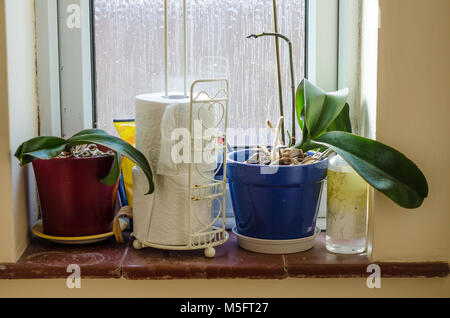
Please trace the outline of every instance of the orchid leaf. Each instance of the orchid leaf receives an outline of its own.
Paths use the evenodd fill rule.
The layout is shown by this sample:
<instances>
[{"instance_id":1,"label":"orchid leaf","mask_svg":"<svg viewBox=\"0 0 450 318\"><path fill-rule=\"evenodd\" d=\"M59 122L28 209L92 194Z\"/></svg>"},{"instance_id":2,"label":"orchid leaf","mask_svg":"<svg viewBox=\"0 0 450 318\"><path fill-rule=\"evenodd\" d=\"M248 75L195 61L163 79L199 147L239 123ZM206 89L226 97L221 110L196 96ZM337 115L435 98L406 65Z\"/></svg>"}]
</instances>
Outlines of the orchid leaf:
<instances>
[{"instance_id":1,"label":"orchid leaf","mask_svg":"<svg viewBox=\"0 0 450 318\"><path fill-rule=\"evenodd\" d=\"M349 92L348 88L335 92L328 93L316 86L306 79L304 79L300 85L297 92L297 114L299 116L299 122L304 122L305 124L303 130L305 140L316 138L326 131L340 115L346 104Z\"/></svg>"},{"instance_id":2,"label":"orchid leaf","mask_svg":"<svg viewBox=\"0 0 450 318\"><path fill-rule=\"evenodd\" d=\"M100 133L96 133L77 135L69 139L68 142L70 146L73 146L85 144L96 144L104 146L120 154L124 155L132 161L139 167L141 168L146 175L150 186L148 194L152 194L154 192L153 175L149 164L147 160L143 154L134 147L129 144L121 139L107 134L101 131Z\"/></svg>"},{"instance_id":3,"label":"orchid leaf","mask_svg":"<svg viewBox=\"0 0 450 318\"><path fill-rule=\"evenodd\" d=\"M327 131L329 132L334 131L342 131L346 132L351 133L353 132L352 125L350 118L350 107L348 103L347 103L339 115L332 124L328 127Z\"/></svg>"},{"instance_id":4,"label":"orchid leaf","mask_svg":"<svg viewBox=\"0 0 450 318\"><path fill-rule=\"evenodd\" d=\"M100 134L109 136L109 135L106 131L99 129L86 129L88 130L84 130L74 135L72 138L82 136L94 134Z\"/></svg>"},{"instance_id":5,"label":"orchid leaf","mask_svg":"<svg viewBox=\"0 0 450 318\"><path fill-rule=\"evenodd\" d=\"M297 114L300 114L299 120L304 121L303 133L304 131L304 139L308 139L310 134L313 130L320 118L322 110L326 97L326 92L320 88L314 85L310 82L308 80L304 79L300 85L297 92ZM306 130L309 133L305 133Z\"/></svg>"},{"instance_id":6,"label":"orchid leaf","mask_svg":"<svg viewBox=\"0 0 450 318\"><path fill-rule=\"evenodd\" d=\"M318 121L314 127L311 132L311 138L314 139L321 135L325 131L329 128L329 127L336 119L340 115L346 104L348 97L349 93L349 89L348 88L335 92L327 93L324 104L322 106L320 117ZM308 105L306 105L306 109L308 109Z\"/></svg>"},{"instance_id":7,"label":"orchid leaf","mask_svg":"<svg viewBox=\"0 0 450 318\"><path fill-rule=\"evenodd\" d=\"M114 163L113 167L108 175L108 176L101 180L102 183L108 186L114 186L117 182L119 179L121 171L121 161L122 157L120 154L116 153L114 157Z\"/></svg>"},{"instance_id":8,"label":"orchid leaf","mask_svg":"<svg viewBox=\"0 0 450 318\"><path fill-rule=\"evenodd\" d=\"M299 125L302 130L304 135L305 135L305 117L304 110L305 100L304 87L304 83L302 83L299 87L297 91L296 100L296 105L297 117Z\"/></svg>"},{"instance_id":9,"label":"orchid leaf","mask_svg":"<svg viewBox=\"0 0 450 318\"><path fill-rule=\"evenodd\" d=\"M30 140L26 142L19 146L14 156L19 159L21 166L25 166L31 163L36 159L51 159L57 156L66 149L67 143L64 139L55 137L38 137Z\"/></svg>"},{"instance_id":10,"label":"orchid leaf","mask_svg":"<svg viewBox=\"0 0 450 318\"><path fill-rule=\"evenodd\" d=\"M410 209L414 209L420 207L428 195L429 190L427 181L424 175L416 165L404 155L394 149L379 142L361 137L345 132L328 132L317 138L314 142L319 145L325 146L333 150L341 156L363 178L372 186L387 196L396 203L402 207Z\"/></svg>"},{"instance_id":11,"label":"orchid leaf","mask_svg":"<svg viewBox=\"0 0 450 318\"><path fill-rule=\"evenodd\" d=\"M40 137L32 139L22 144L17 150L15 154L22 166L32 163L34 160L39 159L47 160L55 158L65 150L67 150L74 146L88 144L97 144L108 148L116 152L116 159L113 167L109 175L101 181L108 185L112 185L117 182L120 171L120 163L122 154L127 157L143 170L147 177L149 184L149 194L154 192L153 176L150 165L144 155L138 150L121 139L110 135L104 131L96 129L89 129L81 132L75 135L71 138L67 140L55 137Z\"/></svg>"}]
</instances>

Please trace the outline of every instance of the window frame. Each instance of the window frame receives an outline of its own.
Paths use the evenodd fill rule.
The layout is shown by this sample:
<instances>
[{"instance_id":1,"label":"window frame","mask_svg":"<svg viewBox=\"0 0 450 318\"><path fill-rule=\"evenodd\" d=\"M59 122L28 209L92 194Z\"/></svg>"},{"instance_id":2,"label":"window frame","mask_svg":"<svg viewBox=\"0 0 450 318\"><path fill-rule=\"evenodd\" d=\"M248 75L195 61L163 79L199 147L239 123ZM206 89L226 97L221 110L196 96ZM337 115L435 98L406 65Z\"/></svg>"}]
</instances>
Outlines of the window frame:
<instances>
[{"instance_id":1,"label":"window frame","mask_svg":"<svg viewBox=\"0 0 450 318\"><path fill-rule=\"evenodd\" d=\"M93 0L36 0L35 4L36 14L36 33L38 76L38 91L40 98L39 106L40 126L40 135L49 135L63 137L69 137L80 130L94 127L96 115L95 106L95 49L93 43L93 30L92 17ZM67 11L70 5L78 5L80 17L80 25L72 28L67 27L67 21L72 14L78 14L74 11Z\"/></svg>"}]
</instances>

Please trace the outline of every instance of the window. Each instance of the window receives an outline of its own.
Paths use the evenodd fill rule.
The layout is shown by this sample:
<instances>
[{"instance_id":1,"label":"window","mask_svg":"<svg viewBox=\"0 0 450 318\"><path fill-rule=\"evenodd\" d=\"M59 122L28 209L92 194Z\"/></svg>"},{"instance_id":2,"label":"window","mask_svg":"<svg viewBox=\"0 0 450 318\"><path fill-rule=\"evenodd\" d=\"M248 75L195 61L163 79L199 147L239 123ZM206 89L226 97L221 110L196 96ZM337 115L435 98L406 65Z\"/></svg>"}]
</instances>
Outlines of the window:
<instances>
[{"instance_id":1,"label":"window","mask_svg":"<svg viewBox=\"0 0 450 318\"><path fill-rule=\"evenodd\" d=\"M163 0L36 0L36 14L41 134L69 136L82 129L97 126L114 134L112 120L134 118L134 99L137 94L161 92L164 86L163 55ZM279 99L275 49L275 40L271 38L246 40L246 36L253 33L274 31L272 0L188 0L188 46L189 82L200 78L226 76L230 81L231 96L229 126L233 128L264 128L267 119L277 122L279 109ZM339 7L348 2L335 0L278 0L279 32L287 35L293 42L295 59L296 85L306 76L327 91L337 89L339 85L337 73L339 57L342 50L338 45L340 31ZM183 63L182 0L169 0L170 58L169 64L171 79L170 90L182 91ZM286 128L291 126L290 110L291 100L288 49L285 41L280 41L283 87L283 97L286 117Z\"/></svg>"},{"instance_id":2,"label":"window","mask_svg":"<svg viewBox=\"0 0 450 318\"><path fill-rule=\"evenodd\" d=\"M248 40L246 36L263 32L274 32L273 8L272 1L250 0L188 0L188 65L189 83L198 79L224 77L230 80L230 94L229 127L233 128L254 129L265 128L266 119L276 122L279 115L279 99L275 40L271 38ZM95 24L96 82L98 127L113 133L113 119L135 118L134 110L135 96L144 93L156 93L164 91L164 0L129 1L119 0L94 0ZM305 0L278 0L279 31L293 40L295 59L296 80L300 81L305 76ZM184 63L183 58L183 1L171 0L169 4L169 56L170 90L180 92L184 89L183 78ZM290 74L288 48L285 42L280 41L282 73L284 89L285 112L290 114L291 105ZM292 118L287 117L287 127L291 127Z\"/></svg>"},{"instance_id":3,"label":"window","mask_svg":"<svg viewBox=\"0 0 450 318\"><path fill-rule=\"evenodd\" d=\"M134 118L135 95L162 92L164 88L164 0L36 0L36 22L40 112L40 131L42 135L61 135L67 138L82 129L96 126L114 134L113 120ZM230 82L229 128L265 128L266 119L277 122L279 111L279 99L275 42L274 38L246 39L252 33L273 32L274 26L272 0L188 0L188 83L200 78L227 77ZM346 28L350 19L357 28L358 22L348 17L358 17L357 11L348 13L348 9L359 6L358 2L331 0L278 0L279 31L292 39L295 59L296 85L306 76L318 85L329 91L357 82L357 68L347 71L355 55L349 54L347 43L359 43L348 39L357 33ZM169 72L171 76L170 91L183 91L183 0L169 0L169 23L170 43ZM291 127L293 118L290 117L291 98L288 49L285 41L280 41L283 95L287 127ZM257 144L253 136L237 140L230 137L229 142L235 146L249 146ZM326 205L322 203L320 217L326 216ZM320 227L325 228L322 220ZM356 92L358 87L351 87Z\"/></svg>"}]
</instances>

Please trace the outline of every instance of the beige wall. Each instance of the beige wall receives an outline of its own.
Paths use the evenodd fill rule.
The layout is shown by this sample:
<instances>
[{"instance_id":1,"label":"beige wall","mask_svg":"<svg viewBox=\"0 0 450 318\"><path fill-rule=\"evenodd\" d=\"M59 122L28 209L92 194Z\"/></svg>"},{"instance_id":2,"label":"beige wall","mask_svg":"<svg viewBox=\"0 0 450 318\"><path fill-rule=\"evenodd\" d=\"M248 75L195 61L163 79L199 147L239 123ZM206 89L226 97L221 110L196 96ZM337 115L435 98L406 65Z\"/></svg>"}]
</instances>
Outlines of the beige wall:
<instances>
[{"instance_id":1,"label":"beige wall","mask_svg":"<svg viewBox=\"0 0 450 318\"><path fill-rule=\"evenodd\" d=\"M1 150L3 155L2 162L2 169L6 169L2 175L2 182L7 181L12 189L1 194L6 196L2 203L8 208L2 208L0 214L3 220L13 220L13 222L0 221L0 232L5 231L6 235L11 235L12 230L15 240L6 240L2 242L12 242L12 244L1 244L0 249L0 260L15 261L25 249L29 240L29 216L35 214L36 206L34 179L29 168L20 168L17 161L13 156L16 149L24 141L38 135L38 121L36 83L35 34L34 9L34 1L26 0L1 0L0 5L4 10L5 14L0 20L1 29L6 28L6 41L2 41L3 51L0 56L7 65L0 74L4 79L6 74L7 81L2 82L4 90L6 82L7 98L3 97L2 107L6 108L0 120L2 124L1 130L10 130L1 135L3 146ZM6 59L4 53L6 47Z\"/></svg>"},{"instance_id":2,"label":"beige wall","mask_svg":"<svg viewBox=\"0 0 450 318\"><path fill-rule=\"evenodd\" d=\"M430 189L430 195L421 209L409 211L397 207L380 194L376 194L374 217L373 257L378 260L450 260L450 133L449 127L450 111L450 0L425 1L421 0L380 0L381 12L381 29L379 35L379 59L377 129L377 138L399 149L416 162L428 178Z\"/></svg>"},{"instance_id":3,"label":"beige wall","mask_svg":"<svg viewBox=\"0 0 450 318\"><path fill-rule=\"evenodd\" d=\"M0 297L126 297L140 298L138 297L181 298L213 297L226 298L232 297L259 298L267 297L271 298L334 297L450 297L450 279L385 279L381 281L381 289L367 289L366 279L290 279L286 280L196 280L170 281L137 281L115 280L87 280L81 282L81 289L77 290L67 289L65 280L31 281L0 281Z\"/></svg>"},{"instance_id":4,"label":"beige wall","mask_svg":"<svg viewBox=\"0 0 450 318\"><path fill-rule=\"evenodd\" d=\"M9 124L8 80L7 65L7 52L5 44L6 42L6 33L5 12L4 1L2 0L0 2L0 123L0 177L0 202L2 202L2 209L0 209L0 218L3 222L0 222L0 242L6 242L0 245L0 261L15 261L14 232L12 225L14 223L12 210L11 161L10 157Z\"/></svg>"}]
</instances>

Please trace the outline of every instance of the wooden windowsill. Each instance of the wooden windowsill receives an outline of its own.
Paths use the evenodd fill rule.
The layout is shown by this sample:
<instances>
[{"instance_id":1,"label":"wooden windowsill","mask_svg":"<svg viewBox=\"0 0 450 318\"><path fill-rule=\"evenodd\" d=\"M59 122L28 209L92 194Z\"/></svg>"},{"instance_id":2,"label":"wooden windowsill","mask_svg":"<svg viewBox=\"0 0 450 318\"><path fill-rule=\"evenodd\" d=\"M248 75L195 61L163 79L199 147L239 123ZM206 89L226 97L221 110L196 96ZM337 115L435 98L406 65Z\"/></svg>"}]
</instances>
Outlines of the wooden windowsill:
<instances>
[{"instance_id":1,"label":"wooden windowsill","mask_svg":"<svg viewBox=\"0 0 450 318\"><path fill-rule=\"evenodd\" d=\"M230 239L225 245L217 248L216 259L206 259L203 255L203 251L177 252L161 251L153 249L147 249L139 251L134 250L130 241L124 244L117 244L112 240L90 246L63 246L50 243L40 239L34 239L20 260L14 264L0 264L0 279L64 279L68 278L67 268L71 263L80 265L82 278L109 278L113 279L124 278L130 280L195 279L225 279L240 278L261 279L314 278L368 277L367 268L371 263L366 255L336 255L328 253L325 248L325 237L323 233L318 239L315 248L305 253L289 255L265 255L248 252L239 248L236 237L231 234ZM449 265L445 263L381 263L382 277L447 277L449 273Z\"/></svg>"}]
</instances>

